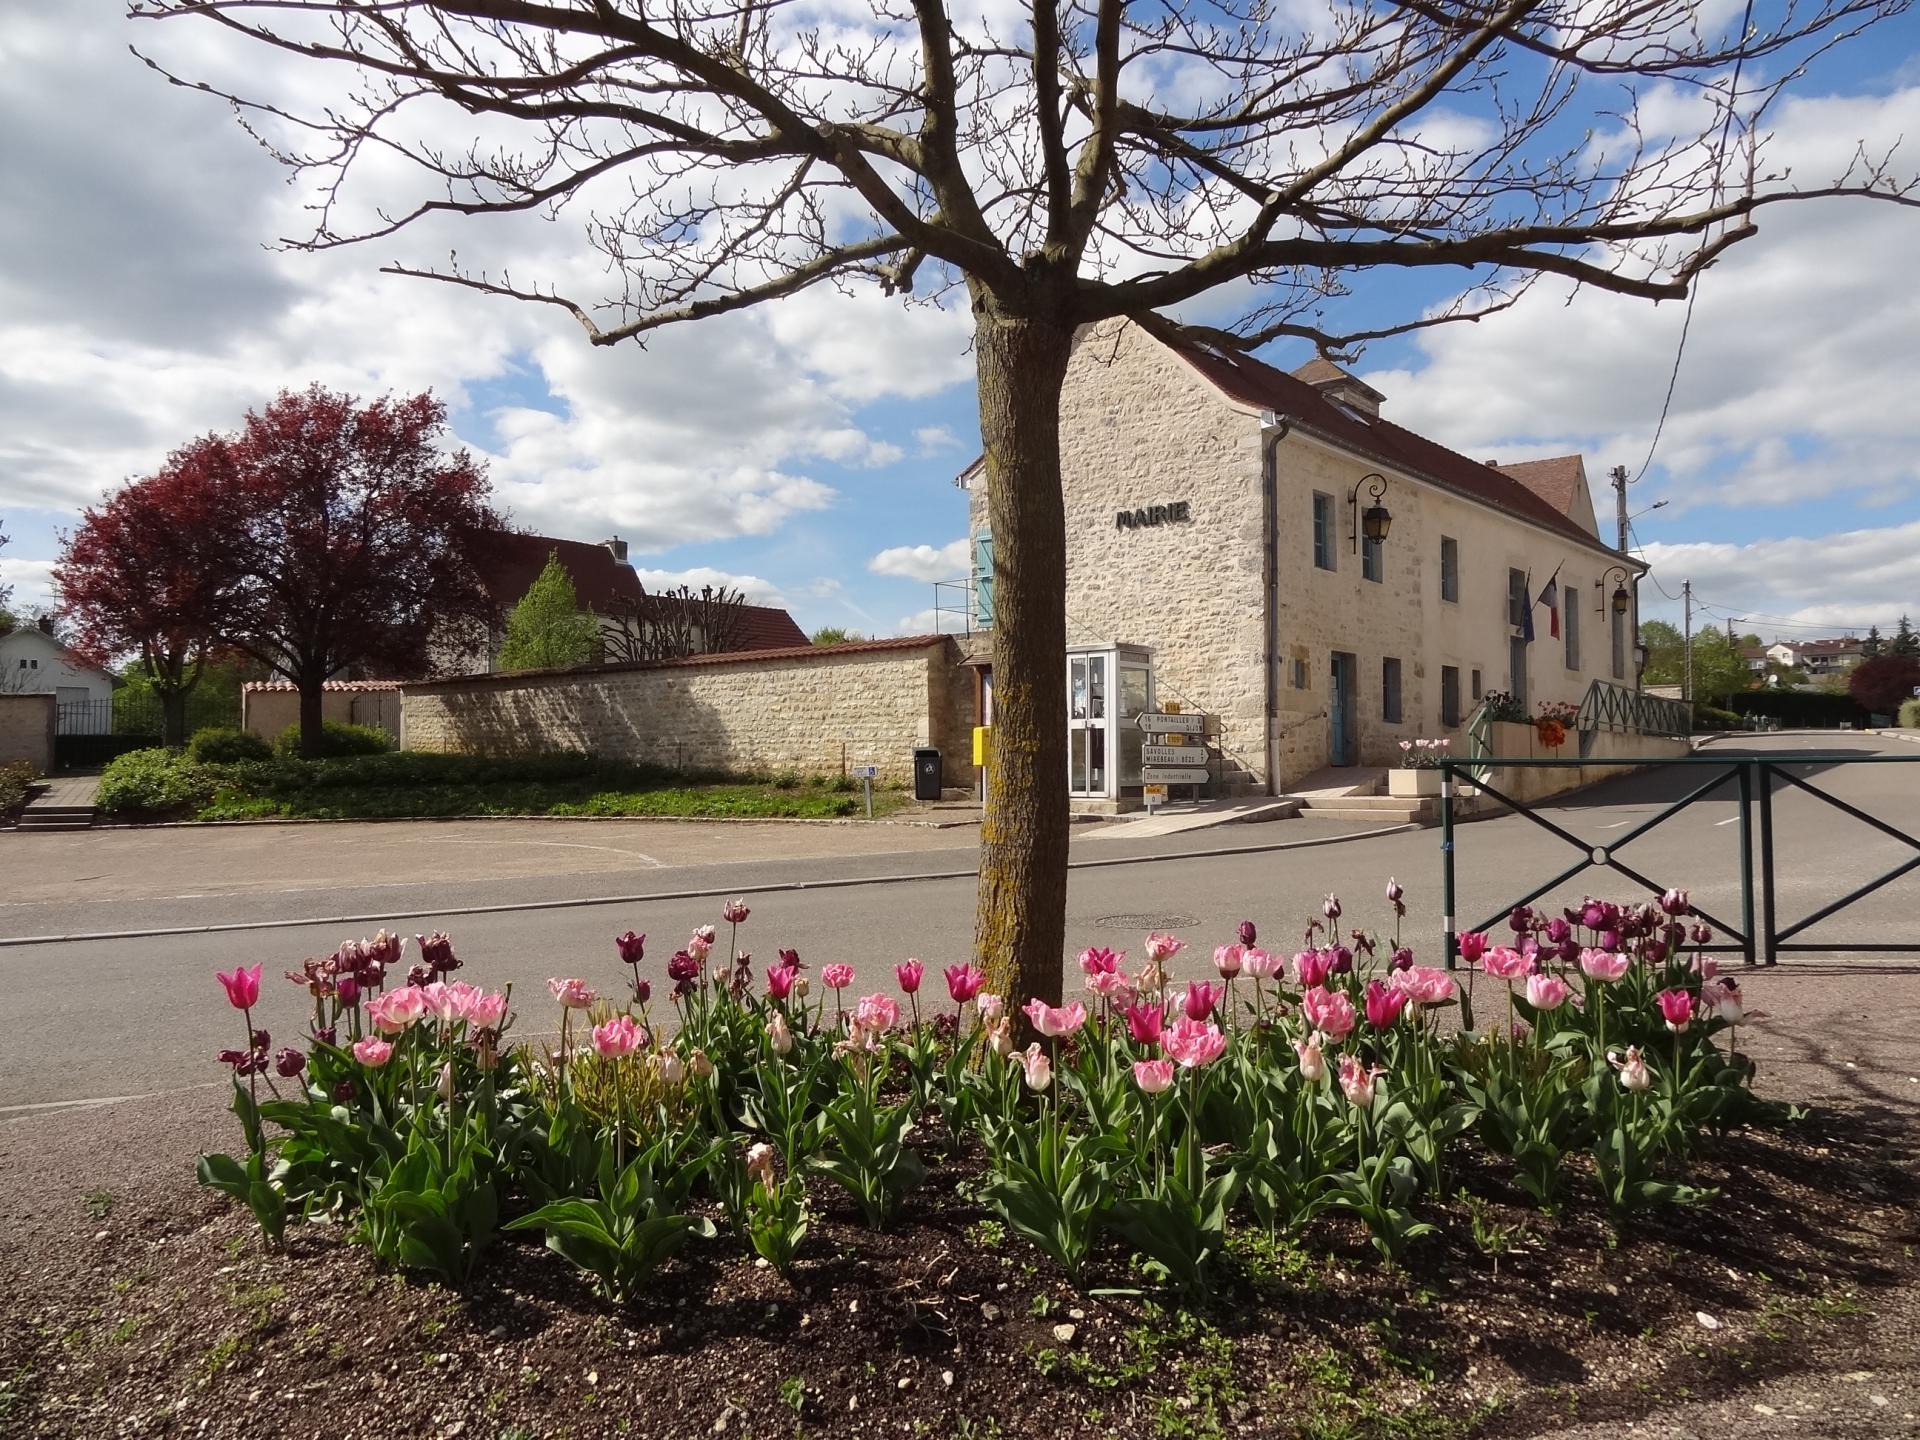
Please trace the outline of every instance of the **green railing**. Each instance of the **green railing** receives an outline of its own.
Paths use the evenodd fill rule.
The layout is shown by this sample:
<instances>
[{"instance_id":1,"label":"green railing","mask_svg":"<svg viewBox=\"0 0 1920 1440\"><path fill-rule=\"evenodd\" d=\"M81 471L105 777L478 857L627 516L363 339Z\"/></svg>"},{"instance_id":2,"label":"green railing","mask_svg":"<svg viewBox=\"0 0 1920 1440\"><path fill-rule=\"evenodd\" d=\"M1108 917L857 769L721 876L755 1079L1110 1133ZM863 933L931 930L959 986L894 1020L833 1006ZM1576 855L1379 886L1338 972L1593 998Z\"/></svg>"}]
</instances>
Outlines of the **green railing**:
<instances>
[{"instance_id":1,"label":"green railing","mask_svg":"<svg viewBox=\"0 0 1920 1440\"><path fill-rule=\"evenodd\" d=\"M1615 730L1646 735L1684 736L1692 732L1690 707L1684 702L1651 695L1641 690L1604 680L1594 680L1578 710L1577 727L1580 731Z\"/></svg>"}]
</instances>

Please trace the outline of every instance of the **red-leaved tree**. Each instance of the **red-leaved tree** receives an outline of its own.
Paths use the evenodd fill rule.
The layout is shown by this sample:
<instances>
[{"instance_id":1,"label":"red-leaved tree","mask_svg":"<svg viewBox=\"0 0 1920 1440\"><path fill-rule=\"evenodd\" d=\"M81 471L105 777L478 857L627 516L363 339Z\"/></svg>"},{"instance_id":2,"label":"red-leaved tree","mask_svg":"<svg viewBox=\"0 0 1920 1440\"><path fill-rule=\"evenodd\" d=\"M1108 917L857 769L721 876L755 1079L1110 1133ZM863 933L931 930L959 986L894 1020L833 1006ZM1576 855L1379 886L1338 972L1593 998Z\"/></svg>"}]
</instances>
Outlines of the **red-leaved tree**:
<instances>
[{"instance_id":1,"label":"red-leaved tree","mask_svg":"<svg viewBox=\"0 0 1920 1440\"><path fill-rule=\"evenodd\" d=\"M260 412L250 412L240 435L224 441L229 466L218 482L231 529L221 639L288 678L300 691L301 754L319 752L324 681L346 667L364 667L395 676L425 671L431 644L467 648L486 633L492 606L475 561L503 526L489 504L490 484L483 466L464 450L445 447L445 406L428 393L365 403L315 385L302 392L284 392Z\"/></svg>"},{"instance_id":2,"label":"red-leaved tree","mask_svg":"<svg viewBox=\"0 0 1920 1440\"><path fill-rule=\"evenodd\" d=\"M232 527L220 501L220 482L229 469L227 447L216 437L203 437L173 453L159 472L137 479L83 514L81 526L66 538L54 578L63 614L72 627L72 647L101 667L124 655L136 653L161 702L165 743L184 743L186 700L201 678L210 650L227 617Z\"/></svg>"},{"instance_id":3,"label":"red-leaved tree","mask_svg":"<svg viewBox=\"0 0 1920 1440\"><path fill-rule=\"evenodd\" d=\"M1888 653L1863 660L1849 675L1849 689L1853 698L1871 714L1897 715L1902 703L1920 693L1920 658L1900 654Z\"/></svg>"}]
</instances>

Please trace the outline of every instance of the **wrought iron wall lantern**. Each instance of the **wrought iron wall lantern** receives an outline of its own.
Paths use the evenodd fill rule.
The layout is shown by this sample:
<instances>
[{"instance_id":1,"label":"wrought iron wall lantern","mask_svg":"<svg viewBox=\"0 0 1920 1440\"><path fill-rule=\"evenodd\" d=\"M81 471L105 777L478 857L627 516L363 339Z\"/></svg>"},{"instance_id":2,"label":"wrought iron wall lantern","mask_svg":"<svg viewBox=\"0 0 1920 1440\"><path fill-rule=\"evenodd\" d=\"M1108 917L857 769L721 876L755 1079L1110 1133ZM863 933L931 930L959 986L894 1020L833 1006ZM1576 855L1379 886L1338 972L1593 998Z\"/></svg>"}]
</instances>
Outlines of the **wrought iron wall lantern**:
<instances>
[{"instance_id":1,"label":"wrought iron wall lantern","mask_svg":"<svg viewBox=\"0 0 1920 1440\"><path fill-rule=\"evenodd\" d=\"M1610 568L1600 579L1595 581L1596 595L1596 614L1605 614L1608 607L1606 592L1607 582L1615 577L1619 577L1612 592L1610 604L1613 614L1624 616L1631 610L1632 597L1626 585L1629 575L1624 565Z\"/></svg>"},{"instance_id":2,"label":"wrought iron wall lantern","mask_svg":"<svg viewBox=\"0 0 1920 1440\"><path fill-rule=\"evenodd\" d=\"M1388 509L1380 503L1388 484L1387 477L1376 472L1364 476L1357 482L1349 498L1353 535L1353 550L1357 555L1362 535L1370 543L1382 543L1388 536L1392 518ZM1362 511L1359 505L1360 490L1367 487L1371 503Z\"/></svg>"}]
</instances>

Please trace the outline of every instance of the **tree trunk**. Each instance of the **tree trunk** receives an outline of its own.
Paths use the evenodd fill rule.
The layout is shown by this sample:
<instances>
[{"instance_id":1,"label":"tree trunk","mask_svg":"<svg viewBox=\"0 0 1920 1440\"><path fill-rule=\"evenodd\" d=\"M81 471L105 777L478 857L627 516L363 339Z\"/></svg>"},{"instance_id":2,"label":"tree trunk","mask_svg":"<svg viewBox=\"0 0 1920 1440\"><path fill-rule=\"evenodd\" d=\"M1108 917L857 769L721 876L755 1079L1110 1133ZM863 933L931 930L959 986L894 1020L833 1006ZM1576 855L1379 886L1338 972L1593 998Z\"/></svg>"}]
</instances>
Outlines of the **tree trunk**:
<instances>
[{"instance_id":1,"label":"tree trunk","mask_svg":"<svg viewBox=\"0 0 1920 1440\"><path fill-rule=\"evenodd\" d=\"M975 946L990 987L1018 1006L1034 996L1058 1005L1062 991L1068 837L1065 647L1064 515L1059 448L1059 403L1072 341L1072 326L1048 320L997 314L985 305L976 309L975 345L980 416L994 555L993 669L994 725L981 844Z\"/></svg>"},{"instance_id":2,"label":"tree trunk","mask_svg":"<svg viewBox=\"0 0 1920 1440\"><path fill-rule=\"evenodd\" d=\"M163 744L170 746L180 746L186 743L186 707L187 691L173 687L169 687L160 691L163 723Z\"/></svg>"},{"instance_id":3,"label":"tree trunk","mask_svg":"<svg viewBox=\"0 0 1920 1440\"><path fill-rule=\"evenodd\" d=\"M304 677L298 682L300 735L299 753L302 758L318 758L322 754L324 678L309 679Z\"/></svg>"}]
</instances>

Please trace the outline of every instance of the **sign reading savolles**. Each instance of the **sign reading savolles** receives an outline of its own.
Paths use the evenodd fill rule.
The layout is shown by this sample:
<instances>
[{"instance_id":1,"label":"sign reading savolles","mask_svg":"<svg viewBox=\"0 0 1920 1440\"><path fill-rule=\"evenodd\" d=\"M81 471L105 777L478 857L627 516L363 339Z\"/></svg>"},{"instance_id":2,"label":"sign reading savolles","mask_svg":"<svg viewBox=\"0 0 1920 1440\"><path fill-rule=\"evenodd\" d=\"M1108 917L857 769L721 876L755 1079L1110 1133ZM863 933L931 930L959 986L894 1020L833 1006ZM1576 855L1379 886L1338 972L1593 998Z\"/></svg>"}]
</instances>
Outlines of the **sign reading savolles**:
<instances>
[{"instance_id":1,"label":"sign reading savolles","mask_svg":"<svg viewBox=\"0 0 1920 1440\"><path fill-rule=\"evenodd\" d=\"M1191 522L1190 501L1178 501L1116 512L1116 529L1134 529L1158 527L1164 524Z\"/></svg>"}]
</instances>

